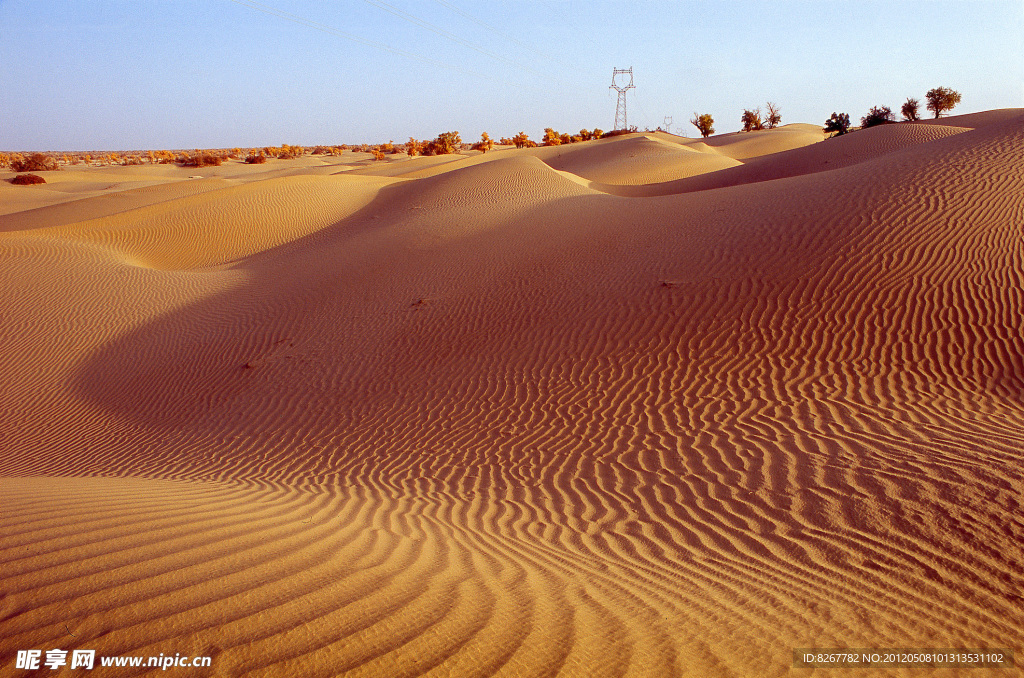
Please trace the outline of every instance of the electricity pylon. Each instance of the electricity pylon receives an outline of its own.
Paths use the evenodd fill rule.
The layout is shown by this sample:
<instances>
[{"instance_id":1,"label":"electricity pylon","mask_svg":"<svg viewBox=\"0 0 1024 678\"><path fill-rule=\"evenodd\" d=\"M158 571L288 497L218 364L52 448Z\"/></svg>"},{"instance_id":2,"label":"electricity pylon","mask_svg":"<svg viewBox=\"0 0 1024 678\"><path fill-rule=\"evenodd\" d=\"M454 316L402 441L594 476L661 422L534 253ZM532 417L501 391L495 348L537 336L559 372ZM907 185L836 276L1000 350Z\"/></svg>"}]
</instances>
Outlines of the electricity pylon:
<instances>
[{"instance_id":1,"label":"electricity pylon","mask_svg":"<svg viewBox=\"0 0 1024 678\"><path fill-rule=\"evenodd\" d=\"M664 127L663 129L667 132L671 133L671 126L673 122L673 116L664 116Z\"/></svg>"},{"instance_id":2,"label":"electricity pylon","mask_svg":"<svg viewBox=\"0 0 1024 678\"><path fill-rule=\"evenodd\" d=\"M630 89L634 88L632 70L631 66L629 69L613 69L612 83L609 89L615 89L618 93L618 97L615 117L614 130L624 130L628 129L627 124L626 99L626 92ZM628 74L629 78L628 84L622 85L617 84L616 79L620 75L624 76Z\"/></svg>"}]
</instances>

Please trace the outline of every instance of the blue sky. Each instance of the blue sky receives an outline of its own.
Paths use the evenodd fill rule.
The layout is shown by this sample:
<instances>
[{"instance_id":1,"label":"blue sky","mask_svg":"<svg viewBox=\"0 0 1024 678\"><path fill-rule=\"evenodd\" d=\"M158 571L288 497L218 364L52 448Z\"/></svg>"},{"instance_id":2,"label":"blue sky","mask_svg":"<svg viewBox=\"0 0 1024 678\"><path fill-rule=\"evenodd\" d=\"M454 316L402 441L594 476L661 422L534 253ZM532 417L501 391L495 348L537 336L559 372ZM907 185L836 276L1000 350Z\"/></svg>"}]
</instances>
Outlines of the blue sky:
<instances>
[{"instance_id":1,"label":"blue sky","mask_svg":"<svg viewBox=\"0 0 1024 678\"><path fill-rule=\"evenodd\" d=\"M467 141L486 131L496 138L524 131L536 139L548 125L562 131L614 126L615 96L608 88L613 67L633 67L636 87L628 99L629 123L653 128L672 115L674 131L697 136L688 120L695 111L712 113L718 133L738 130L741 110L773 101L780 105L784 121L822 124L832 111L848 112L855 121L876 104L898 108L909 95L923 101L926 90L942 84L962 92L961 112L1024 106L1024 2L1018 0L761 1L623 2L428 0L259 0L259 5L298 17L297 22L254 9L252 0L0 0L0 150L112 150L402 141L457 129ZM383 49L348 39L345 34L388 47Z\"/></svg>"}]
</instances>

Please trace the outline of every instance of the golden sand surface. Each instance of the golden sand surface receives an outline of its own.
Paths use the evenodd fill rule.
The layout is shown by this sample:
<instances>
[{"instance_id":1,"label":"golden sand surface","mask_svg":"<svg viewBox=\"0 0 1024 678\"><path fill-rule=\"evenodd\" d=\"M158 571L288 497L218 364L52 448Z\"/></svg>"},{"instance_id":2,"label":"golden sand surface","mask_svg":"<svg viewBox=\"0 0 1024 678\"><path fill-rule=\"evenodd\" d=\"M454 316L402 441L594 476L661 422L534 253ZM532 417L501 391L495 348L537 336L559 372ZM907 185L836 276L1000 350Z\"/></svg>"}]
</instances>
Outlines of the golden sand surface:
<instances>
[{"instance_id":1,"label":"golden sand surface","mask_svg":"<svg viewBox=\"0 0 1024 678\"><path fill-rule=\"evenodd\" d=\"M211 669L165 675L282 676L728 676L849 675L849 670L792 669L796 647L1021 647L1024 579L1024 109L1011 109L878 127L827 140L810 124L700 139L641 133L559 147L372 161L364 154L214 167L70 167L37 186L0 184L0 673L9 676L18 649L95 649L99 655L191 654L213 657ZM129 676L161 671L122 668L95 675ZM922 675L920 670L892 669L871 675Z\"/></svg>"}]
</instances>

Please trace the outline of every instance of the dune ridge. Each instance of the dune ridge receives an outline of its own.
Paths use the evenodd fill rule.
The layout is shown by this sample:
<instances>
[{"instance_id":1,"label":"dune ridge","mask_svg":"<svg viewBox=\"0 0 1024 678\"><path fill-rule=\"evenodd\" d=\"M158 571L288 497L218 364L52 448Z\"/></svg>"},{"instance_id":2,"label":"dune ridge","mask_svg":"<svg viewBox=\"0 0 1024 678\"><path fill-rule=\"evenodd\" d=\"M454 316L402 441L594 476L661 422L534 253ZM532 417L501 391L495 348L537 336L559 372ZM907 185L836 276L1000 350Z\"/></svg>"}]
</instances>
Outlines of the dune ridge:
<instances>
[{"instance_id":1,"label":"dune ridge","mask_svg":"<svg viewBox=\"0 0 1024 678\"><path fill-rule=\"evenodd\" d=\"M0 604L3 649L64 644L114 654L179 652L214 656L214 675L785 675L795 647L1013 647L1021 633L1024 344L1020 325L1024 303L1024 110L935 126L895 125L816 143L802 127L785 137L728 135L693 151L641 135L534 152L498 151L382 178L343 174L253 181L82 222L0 233L0 304L9 333L0 338L5 526L0 538L6 596ZM689 155L729 158L729 166L668 180L702 188L631 197L600 190L596 177L622 189L687 168ZM631 153L651 155L652 173L644 177Z\"/></svg>"}]
</instances>

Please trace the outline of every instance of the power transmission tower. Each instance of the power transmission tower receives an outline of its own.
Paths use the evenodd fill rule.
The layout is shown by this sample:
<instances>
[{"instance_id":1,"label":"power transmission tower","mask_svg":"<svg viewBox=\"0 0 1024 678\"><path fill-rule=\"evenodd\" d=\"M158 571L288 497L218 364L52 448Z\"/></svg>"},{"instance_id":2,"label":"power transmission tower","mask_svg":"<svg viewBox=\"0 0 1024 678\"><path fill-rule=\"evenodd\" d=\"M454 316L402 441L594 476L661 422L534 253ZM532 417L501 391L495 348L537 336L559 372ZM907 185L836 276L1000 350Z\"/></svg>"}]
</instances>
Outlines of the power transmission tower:
<instances>
[{"instance_id":1,"label":"power transmission tower","mask_svg":"<svg viewBox=\"0 0 1024 678\"><path fill-rule=\"evenodd\" d=\"M634 88L633 80L632 67L628 69L613 69L612 83L609 89L615 89L618 93L618 97L615 117L614 130L627 130L626 93L628 90ZM622 85L617 84L616 79L619 75L624 76L628 75L629 79L628 84Z\"/></svg>"},{"instance_id":2,"label":"power transmission tower","mask_svg":"<svg viewBox=\"0 0 1024 678\"><path fill-rule=\"evenodd\" d=\"M664 116L664 127L663 129L667 132L671 133L671 126L673 122L673 116Z\"/></svg>"}]
</instances>

